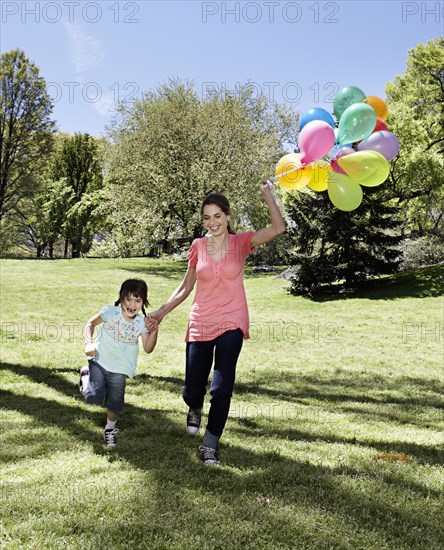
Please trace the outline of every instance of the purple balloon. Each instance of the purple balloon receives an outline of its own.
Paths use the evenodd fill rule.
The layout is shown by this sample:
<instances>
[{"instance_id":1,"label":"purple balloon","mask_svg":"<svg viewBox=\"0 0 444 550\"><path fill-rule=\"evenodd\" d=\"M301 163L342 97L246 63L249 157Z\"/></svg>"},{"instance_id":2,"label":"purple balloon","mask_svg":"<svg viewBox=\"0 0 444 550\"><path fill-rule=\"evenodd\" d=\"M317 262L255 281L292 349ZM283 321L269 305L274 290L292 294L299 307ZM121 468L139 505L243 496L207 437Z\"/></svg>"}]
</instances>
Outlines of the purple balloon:
<instances>
[{"instance_id":1,"label":"purple balloon","mask_svg":"<svg viewBox=\"0 0 444 550\"><path fill-rule=\"evenodd\" d=\"M358 151L367 150L372 150L380 153L389 161L395 157L398 153L400 148L398 140L395 135L388 131L379 131L373 133L358 144L357 149Z\"/></svg>"}]
</instances>

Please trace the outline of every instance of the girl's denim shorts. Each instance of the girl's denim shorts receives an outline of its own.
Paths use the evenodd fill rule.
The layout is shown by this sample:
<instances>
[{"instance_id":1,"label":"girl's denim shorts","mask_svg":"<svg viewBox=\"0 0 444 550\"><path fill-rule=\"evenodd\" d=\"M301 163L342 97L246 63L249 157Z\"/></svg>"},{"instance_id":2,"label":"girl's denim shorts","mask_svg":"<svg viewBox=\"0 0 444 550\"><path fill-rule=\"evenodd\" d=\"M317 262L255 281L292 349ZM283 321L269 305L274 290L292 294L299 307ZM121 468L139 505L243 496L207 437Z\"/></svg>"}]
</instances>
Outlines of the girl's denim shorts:
<instances>
[{"instance_id":1,"label":"girl's denim shorts","mask_svg":"<svg viewBox=\"0 0 444 550\"><path fill-rule=\"evenodd\" d=\"M88 360L90 373L89 378L89 383L84 394L85 402L91 404L102 405L108 409L116 413L121 413L124 409L124 400L127 375L119 373L110 372L106 370L98 363L93 359Z\"/></svg>"}]
</instances>

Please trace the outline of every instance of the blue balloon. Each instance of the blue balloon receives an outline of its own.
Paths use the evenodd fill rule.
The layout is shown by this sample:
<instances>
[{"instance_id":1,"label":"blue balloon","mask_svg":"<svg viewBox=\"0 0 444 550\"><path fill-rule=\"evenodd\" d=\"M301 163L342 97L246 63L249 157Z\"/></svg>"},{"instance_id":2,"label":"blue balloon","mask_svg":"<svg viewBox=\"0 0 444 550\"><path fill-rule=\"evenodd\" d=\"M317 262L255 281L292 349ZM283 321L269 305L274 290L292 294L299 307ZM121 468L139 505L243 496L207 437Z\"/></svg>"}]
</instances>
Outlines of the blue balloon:
<instances>
[{"instance_id":1,"label":"blue balloon","mask_svg":"<svg viewBox=\"0 0 444 550\"><path fill-rule=\"evenodd\" d=\"M333 158L341 149L346 148L352 148L352 145L354 144L336 144L327 154L328 157Z\"/></svg>"},{"instance_id":2,"label":"blue balloon","mask_svg":"<svg viewBox=\"0 0 444 550\"><path fill-rule=\"evenodd\" d=\"M301 131L304 126L308 123L315 120L321 120L327 122L334 130L335 126L334 119L330 113L324 109L320 108L312 108L307 111L303 113L300 119L299 124L299 131Z\"/></svg>"}]
</instances>

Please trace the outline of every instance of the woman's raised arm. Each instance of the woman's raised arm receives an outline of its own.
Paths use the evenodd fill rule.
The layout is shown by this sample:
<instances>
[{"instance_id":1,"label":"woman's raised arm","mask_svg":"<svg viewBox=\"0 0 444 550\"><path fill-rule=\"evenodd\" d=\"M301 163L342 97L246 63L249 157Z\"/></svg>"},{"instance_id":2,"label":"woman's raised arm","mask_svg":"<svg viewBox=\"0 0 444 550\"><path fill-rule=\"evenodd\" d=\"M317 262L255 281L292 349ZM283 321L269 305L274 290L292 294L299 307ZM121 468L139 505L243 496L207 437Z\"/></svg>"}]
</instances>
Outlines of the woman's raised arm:
<instances>
[{"instance_id":1,"label":"woman's raised arm","mask_svg":"<svg viewBox=\"0 0 444 550\"><path fill-rule=\"evenodd\" d=\"M266 178L261 182L260 187L266 201L270 215L272 224L271 227L267 227L259 230L253 235L251 242L251 247L256 247L262 244L269 242L281 234L284 233L286 228L284 220L280 211L272 195L268 178Z\"/></svg>"}]
</instances>

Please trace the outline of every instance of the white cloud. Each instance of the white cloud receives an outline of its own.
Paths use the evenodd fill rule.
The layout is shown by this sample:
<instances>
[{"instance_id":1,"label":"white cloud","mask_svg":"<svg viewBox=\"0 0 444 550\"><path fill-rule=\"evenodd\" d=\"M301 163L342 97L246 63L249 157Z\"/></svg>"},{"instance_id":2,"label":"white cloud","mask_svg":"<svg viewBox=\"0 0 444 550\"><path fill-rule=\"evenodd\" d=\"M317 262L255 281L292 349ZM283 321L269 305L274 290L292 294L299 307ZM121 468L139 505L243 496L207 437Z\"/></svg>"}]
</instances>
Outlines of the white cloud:
<instances>
[{"instance_id":1,"label":"white cloud","mask_svg":"<svg viewBox=\"0 0 444 550\"><path fill-rule=\"evenodd\" d=\"M74 23L69 23L65 22L64 25L69 38L71 55L71 60L74 64L75 70L78 75L88 70L98 66L105 58L105 49L102 41L93 36L86 33L82 28L80 24Z\"/></svg>"},{"instance_id":2,"label":"white cloud","mask_svg":"<svg viewBox=\"0 0 444 550\"><path fill-rule=\"evenodd\" d=\"M113 112L116 105L115 102L113 93L109 92L103 92L99 100L93 103L93 106L98 113L104 117L108 117Z\"/></svg>"}]
</instances>

